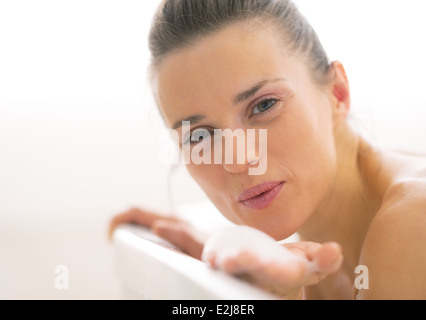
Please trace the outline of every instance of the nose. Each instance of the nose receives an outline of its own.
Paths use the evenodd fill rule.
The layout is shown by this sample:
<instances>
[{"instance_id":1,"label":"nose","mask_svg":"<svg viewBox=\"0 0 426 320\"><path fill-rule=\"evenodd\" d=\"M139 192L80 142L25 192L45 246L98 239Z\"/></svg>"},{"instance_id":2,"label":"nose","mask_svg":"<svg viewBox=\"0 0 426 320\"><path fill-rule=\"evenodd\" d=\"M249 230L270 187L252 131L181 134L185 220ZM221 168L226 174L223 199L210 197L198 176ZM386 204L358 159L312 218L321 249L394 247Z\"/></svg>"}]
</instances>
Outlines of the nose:
<instances>
[{"instance_id":1,"label":"nose","mask_svg":"<svg viewBox=\"0 0 426 320\"><path fill-rule=\"evenodd\" d=\"M231 138L227 138L225 134L223 150L224 150L223 159L223 166L226 171L230 173L243 173L247 171L251 167L255 166L259 163L260 159L260 155L256 153L257 147L256 141L254 133L249 130L245 132L241 130L240 132L234 131Z\"/></svg>"}]
</instances>

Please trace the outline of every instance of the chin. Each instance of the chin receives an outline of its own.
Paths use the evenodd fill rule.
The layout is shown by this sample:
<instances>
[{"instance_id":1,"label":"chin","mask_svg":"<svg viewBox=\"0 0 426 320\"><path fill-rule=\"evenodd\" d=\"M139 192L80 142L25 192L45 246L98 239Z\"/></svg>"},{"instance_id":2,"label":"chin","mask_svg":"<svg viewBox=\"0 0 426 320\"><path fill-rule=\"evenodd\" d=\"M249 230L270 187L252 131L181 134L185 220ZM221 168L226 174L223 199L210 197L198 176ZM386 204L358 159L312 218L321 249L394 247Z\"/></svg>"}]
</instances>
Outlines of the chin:
<instances>
[{"instance_id":1,"label":"chin","mask_svg":"<svg viewBox=\"0 0 426 320\"><path fill-rule=\"evenodd\" d=\"M241 225L247 225L257 229L267 234L278 241L283 240L295 234L303 224L300 218L300 215L295 211L292 213L282 208L274 208L270 207L262 210L239 209L237 213L238 219L230 220Z\"/></svg>"}]
</instances>

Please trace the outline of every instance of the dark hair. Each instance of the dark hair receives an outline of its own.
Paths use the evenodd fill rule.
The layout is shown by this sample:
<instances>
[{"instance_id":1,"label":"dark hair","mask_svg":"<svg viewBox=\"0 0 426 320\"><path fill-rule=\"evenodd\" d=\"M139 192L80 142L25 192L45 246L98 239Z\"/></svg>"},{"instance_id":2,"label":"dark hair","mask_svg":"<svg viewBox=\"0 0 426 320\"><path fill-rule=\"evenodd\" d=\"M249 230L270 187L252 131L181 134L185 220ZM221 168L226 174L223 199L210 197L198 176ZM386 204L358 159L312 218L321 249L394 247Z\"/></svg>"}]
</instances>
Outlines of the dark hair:
<instances>
[{"instance_id":1,"label":"dark hair","mask_svg":"<svg viewBox=\"0 0 426 320\"><path fill-rule=\"evenodd\" d=\"M152 24L149 40L150 49L152 56L152 68L158 66L165 57L176 50L188 47L201 37L205 37L233 23L252 20L258 18L271 21L283 31L283 42L294 52L305 56L314 77L318 83L326 83L330 64L328 57L321 44L314 30L308 22L300 13L292 1L288 0L164 0L160 6Z\"/></svg>"}]
</instances>

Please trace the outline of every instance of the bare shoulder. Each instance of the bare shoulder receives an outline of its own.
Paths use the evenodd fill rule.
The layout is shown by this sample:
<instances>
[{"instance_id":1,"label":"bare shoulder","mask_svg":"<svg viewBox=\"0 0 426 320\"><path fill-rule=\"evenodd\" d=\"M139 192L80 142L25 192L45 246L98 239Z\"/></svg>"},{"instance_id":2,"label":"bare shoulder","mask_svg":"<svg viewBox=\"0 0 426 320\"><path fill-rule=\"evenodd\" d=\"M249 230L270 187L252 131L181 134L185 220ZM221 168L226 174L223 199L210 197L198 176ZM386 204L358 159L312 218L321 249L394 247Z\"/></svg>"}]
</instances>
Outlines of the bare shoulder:
<instances>
[{"instance_id":1,"label":"bare shoulder","mask_svg":"<svg viewBox=\"0 0 426 320\"><path fill-rule=\"evenodd\" d=\"M368 268L368 289L364 288L358 291L358 298L363 299L426 299L426 176L426 170L420 169L396 181L390 185L383 199L381 207L372 222L366 235L360 259L360 264Z\"/></svg>"}]
</instances>

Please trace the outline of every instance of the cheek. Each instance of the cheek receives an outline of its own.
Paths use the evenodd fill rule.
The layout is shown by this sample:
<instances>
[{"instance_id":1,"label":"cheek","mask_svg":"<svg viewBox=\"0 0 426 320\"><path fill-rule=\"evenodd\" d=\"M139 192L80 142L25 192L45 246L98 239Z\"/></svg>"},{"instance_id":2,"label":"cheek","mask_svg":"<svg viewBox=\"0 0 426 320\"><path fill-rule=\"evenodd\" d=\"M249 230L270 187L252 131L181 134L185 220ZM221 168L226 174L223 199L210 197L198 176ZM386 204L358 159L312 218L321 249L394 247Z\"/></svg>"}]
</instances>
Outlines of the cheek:
<instances>
[{"instance_id":1,"label":"cheek","mask_svg":"<svg viewBox=\"0 0 426 320\"><path fill-rule=\"evenodd\" d=\"M207 193L213 193L216 188L213 187L216 185L220 186L222 180L218 174L217 169L215 165L200 165L190 164L186 166L188 171L191 176L200 187Z\"/></svg>"},{"instance_id":2,"label":"cheek","mask_svg":"<svg viewBox=\"0 0 426 320\"><path fill-rule=\"evenodd\" d=\"M194 180L200 187L204 192L209 199L216 205L220 204L220 203L226 201L224 196L226 188L227 187L225 178L223 174L223 170L220 165L213 165L215 164L207 165L197 165L191 164L186 166L187 169L190 175Z\"/></svg>"},{"instance_id":3,"label":"cheek","mask_svg":"<svg viewBox=\"0 0 426 320\"><path fill-rule=\"evenodd\" d=\"M302 166L306 170L315 169L310 166L316 163L320 163L323 158L335 158L333 126L331 114L327 110L326 106L311 106L308 104L300 103L292 106L284 116L277 122L268 128L268 156L275 155L284 161L289 161L294 166Z\"/></svg>"},{"instance_id":4,"label":"cheek","mask_svg":"<svg viewBox=\"0 0 426 320\"><path fill-rule=\"evenodd\" d=\"M295 112L288 117L291 121L286 119L269 130L268 147L268 155L271 167L277 167L273 172L283 172L293 191L294 199L299 199L293 203L300 208L305 207L307 213L312 212L326 195L334 180L336 172L336 153L334 143L333 126L331 120L331 115L329 116L323 112L318 112L314 109L302 105L297 108L294 108Z\"/></svg>"}]
</instances>

